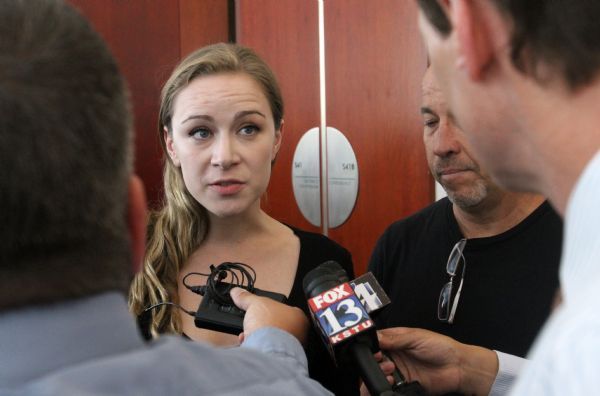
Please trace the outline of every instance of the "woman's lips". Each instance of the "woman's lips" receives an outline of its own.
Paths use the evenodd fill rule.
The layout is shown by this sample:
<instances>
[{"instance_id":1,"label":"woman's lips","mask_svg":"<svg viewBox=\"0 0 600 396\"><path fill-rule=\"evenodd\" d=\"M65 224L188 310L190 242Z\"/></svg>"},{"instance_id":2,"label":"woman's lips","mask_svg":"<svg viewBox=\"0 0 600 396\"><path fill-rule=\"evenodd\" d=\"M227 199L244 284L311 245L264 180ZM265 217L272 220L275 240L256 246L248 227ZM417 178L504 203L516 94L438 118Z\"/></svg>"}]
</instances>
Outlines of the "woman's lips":
<instances>
[{"instance_id":1,"label":"woman's lips","mask_svg":"<svg viewBox=\"0 0 600 396\"><path fill-rule=\"evenodd\" d=\"M219 181L210 185L210 189L216 192L221 195L234 195L240 191L244 188L245 184L239 181Z\"/></svg>"}]
</instances>

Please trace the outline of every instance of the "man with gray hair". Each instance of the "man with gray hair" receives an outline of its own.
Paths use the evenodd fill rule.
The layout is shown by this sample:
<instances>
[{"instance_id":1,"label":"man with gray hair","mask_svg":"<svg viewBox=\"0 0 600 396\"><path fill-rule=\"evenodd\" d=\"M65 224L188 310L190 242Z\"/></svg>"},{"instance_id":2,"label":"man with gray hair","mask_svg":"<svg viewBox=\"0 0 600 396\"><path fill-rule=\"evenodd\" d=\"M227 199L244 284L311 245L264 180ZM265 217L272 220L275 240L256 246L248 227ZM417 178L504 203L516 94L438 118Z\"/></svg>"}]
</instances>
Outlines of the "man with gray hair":
<instances>
[{"instance_id":1,"label":"man with gray hair","mask_svg":"<svg viewBox=\"0 0 600 396\"><path fill-rule=\"evenodd\" d=\"M549 315L558 286L558 268L562 235L562 222L558 215L542 197L534 194L509 192L497 186L475 158L462 130L457 126L432 71L427 69L422 84L423 141L431 173L449 195L412 215L391 225L380 238L373 253L369 266L393 302L376 317L377 326L389 336L407 331L404 327L426 329L458 341L454 345L472 344L471 349L492 357L494 364L496 354L502 357L503 364L511 366L511 372L518 371L533 341ZM495 384L498 389L506 383L501 376Z\"/></svg>"},{"instance_id":2,"label":"man with gray hair","mask_svg":"<svg viewBox=\"0 0 600 396\"><path fill-rule=\"evenodd\" d=\"M123 395L242 394L247 395L330 394L307 376L306 360L301 344L308 322L301 311L235 288L231 294L237 305L247 311L244 322L245 340L240 348L226 350L167 336L152 344L145 344L127 308L125 296L135 266L143 256L145 229L145 198L142 185L132 173L132 128L124 82L105 44L80 14L59 0L1 0L0 5L0 199L0 377L0 395Z\"/></svg>"}]
</instances>

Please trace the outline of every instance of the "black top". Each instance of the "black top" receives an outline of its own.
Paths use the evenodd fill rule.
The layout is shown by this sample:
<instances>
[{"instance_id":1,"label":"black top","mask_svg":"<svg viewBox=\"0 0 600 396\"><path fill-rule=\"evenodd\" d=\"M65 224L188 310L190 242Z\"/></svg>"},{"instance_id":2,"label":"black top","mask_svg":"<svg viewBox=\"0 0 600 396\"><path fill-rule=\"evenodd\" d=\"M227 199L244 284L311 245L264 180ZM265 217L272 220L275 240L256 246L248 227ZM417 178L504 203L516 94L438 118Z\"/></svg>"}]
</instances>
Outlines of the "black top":
<instances>
[{"instance_id":1,"label":"black top","mask_svg":"<svg viewBox=\"0 0 600 396\"><path fill-rule=\"evenodd\" d=\"M452 202L444 198L406 219L393 223L380 238L372 255L369 267L393 302L376 317L378 328L403 326L425 328L451 337L463 343L473 344L524 357L550 312L553 299L558 286L558 270L561 253L562 221L546 201L518 225L501 234L491 237L467 240L464 252L466 267L464 282L453 325L437 319L438 298L442 287L450 280L445 268L448 257L454 245L462 236L452 210ZM461 279L455 279L456 289Z\"/></svg>"},{"instance_id":2,"label":"black top","mask_svg":"<svg viewBox=\"0 0 600 396\"><path fill-rule=\"evenodd\" d=\"M287 303L300 308L310 317L308 304L302 288L302 280L309 271L326 261L332 260L338 262L347 273L350 279L354 278L353 266L350 252L330 239L320 234L303 231L290 226L299 239L301 244L299 261L296 276ZM359 395L359 378L347 369L336 367L317 331L312 327L308 334L306 352L310 377L321 383L325 387L337 395Z\"/></svg>"},{"instance_id":3,"label":"black top","mask_svg":"<svg viewBox=\"0 0 600 396\"><path fill-rule=\"evenodd\" d=\"M350 252L332 240L323 235L305 231L289 226L300 240L300 255L296 275L287 302L290 306L299 307L310 317L308 305L302 286L303 279L308 272L322 263L331 260L338 262L347 273L350 279L354 279L354 271ZM308 334L305 351L307 356L309 376L337 395L359 395L359 385L358 376L347 369L336 367L317 331L312 326ZM142 314L137 318L142 333L146 339L150 339L149 327L151 322L151 316ZM286 393L282 389L282 394Z\"/></svg>"}]
</instances>

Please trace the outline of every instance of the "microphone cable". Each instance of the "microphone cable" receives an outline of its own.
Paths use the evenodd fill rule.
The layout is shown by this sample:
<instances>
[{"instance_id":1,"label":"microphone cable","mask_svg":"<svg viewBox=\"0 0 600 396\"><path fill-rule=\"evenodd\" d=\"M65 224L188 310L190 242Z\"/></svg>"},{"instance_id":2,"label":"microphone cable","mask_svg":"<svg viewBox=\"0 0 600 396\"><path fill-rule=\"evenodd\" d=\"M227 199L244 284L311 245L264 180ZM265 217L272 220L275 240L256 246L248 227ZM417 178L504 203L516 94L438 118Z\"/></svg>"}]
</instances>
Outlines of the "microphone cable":
<instances>
[{"instance_id":1,"label":"microphone cable","mask_svg":"<svg viewBox=\"0 0 600 396\"><path fill-rule=\"evenodd\" d=\"M191 272L185 275L182 281L183 285L191 291L202 296L209 290L214 299L222 305L234 305L229 293L233 287L241 287L251 292L255 290L254 284L256 277L256 273L254 269L245 263L235 262L224 262L216 266L212 264L209 267L211 271L209 274L198 272ZM152 305L144 309L141 314L143 314L165 305L172 306L195 318L195 312L187 309L176 303L168 301L164 301ZM192 275L198 275L207 277L206 285L191 285L187 283L187 278ZM216 284L230 276L231 282L224 288L218 288Z\"/></svg>"},{"instance_id":2,"label":"microphone cable","mask_svg":"<svg viewBox=\"0 0 600 396\"><path fill-rule=\"evenodd\" d=\"M195 272L187 273L182 280L183 285L189 290L203 297L208 290L215 301L222 305L234 305L229 293L232 288L237 287L241 287L254 294L255 288L256 272L252 267L244 263L236 262L223 262L217 266L210 264L210 274ZM207 277L206 285L200 285L192 286L187 283L187 278L192 275L198 275ZM218 284L228 278L230 278L225 287L217 287Z\"/></svg>"}]
</instances>

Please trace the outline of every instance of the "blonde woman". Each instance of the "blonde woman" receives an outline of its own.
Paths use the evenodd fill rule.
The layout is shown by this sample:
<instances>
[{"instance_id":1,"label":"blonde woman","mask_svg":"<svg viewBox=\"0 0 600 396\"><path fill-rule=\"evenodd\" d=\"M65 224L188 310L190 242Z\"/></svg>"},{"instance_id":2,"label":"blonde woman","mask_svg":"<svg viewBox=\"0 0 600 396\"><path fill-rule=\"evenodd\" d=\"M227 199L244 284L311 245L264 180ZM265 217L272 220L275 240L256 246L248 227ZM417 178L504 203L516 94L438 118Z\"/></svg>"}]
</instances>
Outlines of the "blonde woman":
<instances>
[{"instance_id":1,"label":"blonde woman","mask_svg":"<svg viewBox=\"0 0 600 396\"><path fill-rule=\"evenodd\" d=\"M202 48L191 54L178 65L163 88L159 118L159 132L166 157L164 172L165 203L163 208L151 215L144 269L134 280L130 295L130 307L137 316L151 305L166 301L176 302L187 310L196 311L202 298L185 287L182 280L190 272L210 273L210 266L226 262L239 262L249 265L256 273L256 287L285 295L288 303L309 312L302 290L302 279L306 273L324 261L336 260L353 276L349 251L322 235L307 232L282 224L261 209L260 200L267 188L273 164L282 141L283 125L283 102L277 82L271 70L252 50L235 44L218 44ZM170 306L163 306L149 312L149 317L141 322L142 332L153 338L162 333L180 333L190 338L225 346L238 345L238 336L197 328L192 317ZM358 394L357 378L335 368L317 334L312 330L306 349L310 375L337 394ZM205 284L205 276L187 277L186 283Z\"/></svg>"}]
</instances>

